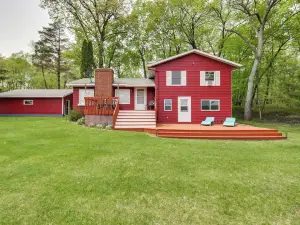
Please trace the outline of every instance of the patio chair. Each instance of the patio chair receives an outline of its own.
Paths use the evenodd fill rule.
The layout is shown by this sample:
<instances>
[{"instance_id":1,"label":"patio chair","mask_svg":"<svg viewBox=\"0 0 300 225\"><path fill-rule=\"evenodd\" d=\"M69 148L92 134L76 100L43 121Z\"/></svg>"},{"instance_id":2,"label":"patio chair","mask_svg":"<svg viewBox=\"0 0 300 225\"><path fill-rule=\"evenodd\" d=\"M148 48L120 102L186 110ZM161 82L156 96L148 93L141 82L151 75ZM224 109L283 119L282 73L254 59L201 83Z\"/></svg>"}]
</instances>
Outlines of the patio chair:
<instances>
[{"instance_id":1,"label":"patio chair","mask_svg":"<svg viewBox=\"0 0 300 225\"><path fill-rule=\"evenodd\" d=\"M215 118L213 117L206 117L206 119L200 123L202 124L200 125L211 126L213 123Z\"/></svg>"},{"instance_id":2,"label":"patio chair","mask_svg":"<svg viewBox=\"0 0 300 225\"><path fill-rule=\"evenodd\" d=\"M146 107L148 109L149 107L151 111L152 107L154 110L155 106L155 100L151 100L151 102L150 100Z\"/></svg>"},{"instance_id":3,"label":"patio chair","mask_svg":"<svg viewBox=\"0 0 300 225\"><path fill-rule=\"evenodd\" d=\"M225 126L234 127L235 125L236 119L234 118L226 118L223 124L223 126Z\"/></svg>"}]
</instances>

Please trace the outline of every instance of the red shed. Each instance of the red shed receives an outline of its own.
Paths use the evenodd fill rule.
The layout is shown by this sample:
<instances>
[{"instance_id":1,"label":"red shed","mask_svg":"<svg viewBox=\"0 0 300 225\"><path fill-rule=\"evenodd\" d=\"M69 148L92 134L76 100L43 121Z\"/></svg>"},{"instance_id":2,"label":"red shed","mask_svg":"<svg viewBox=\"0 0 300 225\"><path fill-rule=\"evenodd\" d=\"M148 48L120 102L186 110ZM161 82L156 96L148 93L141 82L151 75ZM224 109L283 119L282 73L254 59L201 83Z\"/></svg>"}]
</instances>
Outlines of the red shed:
<instances>
[{"instance_id":1,"label":"red shed","mask_svg":"<svg viewBox=\"0 0 300 225\"><path fill-rule=\"evenodd\" d=\"M62 115L67 114L72 107L72 103L73 99L72 97L73 93L73 89L21 89L2 93L0 93L0 116L64 116Z\"/></svg>"}]
</instances>

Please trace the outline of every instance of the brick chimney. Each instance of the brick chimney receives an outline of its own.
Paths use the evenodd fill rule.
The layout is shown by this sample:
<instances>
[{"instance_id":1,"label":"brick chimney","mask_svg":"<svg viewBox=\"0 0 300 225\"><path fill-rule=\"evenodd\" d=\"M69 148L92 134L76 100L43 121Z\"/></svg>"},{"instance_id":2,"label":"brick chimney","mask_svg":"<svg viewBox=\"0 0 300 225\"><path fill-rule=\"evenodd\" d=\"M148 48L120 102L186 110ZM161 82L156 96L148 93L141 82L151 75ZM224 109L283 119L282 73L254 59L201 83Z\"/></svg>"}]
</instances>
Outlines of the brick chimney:
<instances>
[{"instance_id":1,"label":"brick chimney","mask_svg":"<svg viewBox=\"0 0 300 225\"><path fill-rule=\"evenodd\" d=\"M112 97L113 95L113 90L112 86L113 80L113 71L112 69L104 68L100 68L95 70L95 97Z\"/></svg>"}]
</instances>

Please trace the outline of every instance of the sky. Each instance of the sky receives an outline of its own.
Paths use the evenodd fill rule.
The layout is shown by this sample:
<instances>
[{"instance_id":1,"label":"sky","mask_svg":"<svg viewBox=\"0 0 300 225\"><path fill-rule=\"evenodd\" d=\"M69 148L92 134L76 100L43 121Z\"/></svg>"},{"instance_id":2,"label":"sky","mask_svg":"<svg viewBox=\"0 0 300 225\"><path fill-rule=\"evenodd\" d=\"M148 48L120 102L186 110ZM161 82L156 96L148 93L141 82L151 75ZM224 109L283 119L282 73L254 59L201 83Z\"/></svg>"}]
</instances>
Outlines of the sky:
<instances>
[{"instance_id":1,"label":"sky","mask_svg":"<svg viewBox=\"0 0 300 225\"><path fill-rule=\"evenodd\" d=\"M50 21L47 10L39 8L40 0L0 0L0 55L8 57L13 53L22 51L27 52L31 51L30 45L31 41L37 41L39 38L38 30L42 30L43 26L47 26Z\"/></svg>"}]
</instances>

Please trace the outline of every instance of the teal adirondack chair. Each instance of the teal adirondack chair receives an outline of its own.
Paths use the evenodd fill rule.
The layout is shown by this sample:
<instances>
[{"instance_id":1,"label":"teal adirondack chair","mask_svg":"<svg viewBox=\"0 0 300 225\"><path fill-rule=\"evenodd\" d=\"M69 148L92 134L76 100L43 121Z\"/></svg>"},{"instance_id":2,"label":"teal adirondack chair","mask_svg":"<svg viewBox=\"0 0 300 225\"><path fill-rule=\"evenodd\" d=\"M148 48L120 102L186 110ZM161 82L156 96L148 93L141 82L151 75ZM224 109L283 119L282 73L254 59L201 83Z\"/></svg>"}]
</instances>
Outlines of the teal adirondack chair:
<instances>
[{"instance_id":1,"label":"teal adirondack chair","mask_svg":"<svg viewBox=\"0 0 300 225\"><path fill-rule=\"evenodd\" d=\"M236 118L226 118L226 119L223 124L223 126L227 126L234 127L235 126Z\"/></svg>"},{"instance_id":2,"label":"teal adirondack chair","mask_svg":"<svg viewBox=\"0 0 300 225\"><path fill-rule=\"evenodd\" d=\"M215 118L213 117L206 117L205 121L203 121L202 120L201 125L210 126L213 124Z\"/></svg>"}]
</instances>

